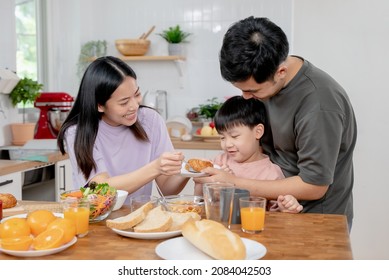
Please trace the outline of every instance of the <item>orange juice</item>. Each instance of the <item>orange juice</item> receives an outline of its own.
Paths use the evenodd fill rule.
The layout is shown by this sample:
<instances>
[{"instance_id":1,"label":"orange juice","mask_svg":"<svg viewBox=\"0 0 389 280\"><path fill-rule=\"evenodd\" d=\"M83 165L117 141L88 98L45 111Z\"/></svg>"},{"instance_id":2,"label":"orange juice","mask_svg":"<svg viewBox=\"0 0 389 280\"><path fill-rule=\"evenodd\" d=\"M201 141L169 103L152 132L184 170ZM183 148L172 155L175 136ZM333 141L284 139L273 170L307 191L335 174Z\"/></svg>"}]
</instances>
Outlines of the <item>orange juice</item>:
<instances>
[{"instance_id":1,"label":"orange juice","mask_svg":"<svg viewBox=\"0 0 389 280\"><path fill-rule=\"evenodd\" d=\"M74 221L76 226L76 232L77 236L81 237L86 235L88 233L89 227L89 208L83 207L71 207L64 209L64 217L70 219Z\"/></svg>"},{"instance_id":2,"label":"orange juice","mask_svg":"<svg viewBox=\"0 0 389 280\"><path fill-rule=\"evenodd\" d=\"M265 214L265 209L260 207L245 207L240 209L241 215L241 220L242 230L246 232L253 233L257 233L261 232L264 228Z\"/></svg>"}]
</instances>

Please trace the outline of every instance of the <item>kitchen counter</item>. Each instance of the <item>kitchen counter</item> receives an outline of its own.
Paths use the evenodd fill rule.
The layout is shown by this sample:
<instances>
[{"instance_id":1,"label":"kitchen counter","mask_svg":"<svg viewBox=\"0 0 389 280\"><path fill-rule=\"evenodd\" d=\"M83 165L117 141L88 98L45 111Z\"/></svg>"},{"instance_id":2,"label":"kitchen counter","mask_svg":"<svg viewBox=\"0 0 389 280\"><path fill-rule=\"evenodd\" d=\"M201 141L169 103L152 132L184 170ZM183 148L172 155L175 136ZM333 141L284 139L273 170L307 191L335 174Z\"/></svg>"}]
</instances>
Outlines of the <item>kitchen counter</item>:
<instances>
[{"instance_id":1,"label":"kitchen counter","mask_svg":"<svg viewBox=\"0 0 389 280\"><path fill-rule=\"evenodd\" d=\"M190 141L183 141L178 138L171 138L172 142L175 149L184 149L205 150L221 150L220 141L216 141L206 142L201 139L197 140L198 139L193 139Z\"/></svg>"},{"instance_id":2,"label":"kitchen counter","mask_svg":"<svg viewBox=\"0 0 389 280\"><path fill-rule=\"evenodd\" d=\"M266 213L265 229L262 233L252 235L241 232L240 225L233 225L232 231L236 232L242 237L254 240L261 243L267 248L267 252L263 259L270 260L276 260L280 259L287 260L325 260L329 259L340 260L353 259L346 218L342 215L314 214L294 214L275 212ZM161 260L155 252L155 247L165 240L147 240L127 238L117 234L105 226L105 221L90 225L88 236L78 239L77 243L62 252L52 255L41 257L37 259L74 260L88 259L93 260L131 260ZM33 202L21 201L20 204L26 208L35 209L45 209L45 205L40 202ZM129 209L125 206L119 210L112 213L108 218L114 218L129 214ZM28 259L15 257L0 253L0 260ZM49 203L47 209L54 211L59 204Z\"/></svg>"},{"instance_id":3,"label":"kitchen counter","mask_svg":"<svg viewBox=\"0 0 389 280\"><path fill-rule=\"evenodd\" d=\"M47 162L35 161L10 160L8 160L0 159L0 176L5 175L16 172L24 171L42 167L44 166L53 164L61 160L63 160L68 159L68 155L63 155L59 152L55 153L47 154Z\"/></svg>"}]
</instances>

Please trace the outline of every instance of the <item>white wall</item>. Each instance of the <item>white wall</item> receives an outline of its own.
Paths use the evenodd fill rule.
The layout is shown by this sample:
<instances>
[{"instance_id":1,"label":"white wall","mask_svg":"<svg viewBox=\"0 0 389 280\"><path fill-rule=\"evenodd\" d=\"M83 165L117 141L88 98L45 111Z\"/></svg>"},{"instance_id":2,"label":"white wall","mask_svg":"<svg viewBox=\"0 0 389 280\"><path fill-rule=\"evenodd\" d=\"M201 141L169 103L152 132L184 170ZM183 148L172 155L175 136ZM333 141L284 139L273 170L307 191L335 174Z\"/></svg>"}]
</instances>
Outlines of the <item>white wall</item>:
<instances>
[{"instance_id":1,"label":"white wall","mask_svg":"<svg viewBox=\"0 0 389 280\"><path fill-rule=\"evenodd\" d=\"M14 0L2 0L0 3L0 68L5 69L7 68L13 71L16 71L16 44L15 21L14 13L9 12L14 10ZM7 95L0 93L0 146L11 142L9 123L18 118L15 108L12 107L10 100Z\"/></svg>"},{"instance_id":2,"label":"white wall","mask_svg":"<svg viewBox=\"0 0 389 280\"><path fill-rule=\"evenodd\" d=\"M353 252L355 259L389 259L389 227L388 208L389 186L387 178L389 163L389 154L387 148L389 122L388 113L389 96L387 71L389 44L389 2L385 0L345 0L341 1L331 0L324 1L316 0L297 0L294 6L294 52L303 56L329 73L345 87L352 101L358 122L358 140L354 158L355 168L354 203L355 215L353 228L351 234Z\"/></svg>"},{"instance_id":3,"label":"white wall","mask_svg":"<svg viewBox=\"0 0 389 280\"><path fill-rule=\"evenodd\" d=\"M114 45L115 39L128 38L137 38L153 25L157 26L155 30L149 37L151 44L149 55L167 55L167 43L157 33L170 26L180 24L182 29L193 34L188 38L189 42L186 46L187 61L183 64L184 75L180 76L174 62L129 62L138 75L138 82L143 92L147 90L160 89L167 90L169 99L168 106L169 116L176 115L183 115L191 108L215 96L222 97L239 93L234 88L220 78L218 63L218 53L224 33L233 22L251 15L270 17L279 24L284 27L287 33L291 34L291 0L276 1L254 0L223 0L205 1L174 0L164 1L146 0L142 1L126 0L117 0L107 1L103 0L63 1L55 0L50 2L50 33L53 38L50 56L51 62L55 67L50 73L53 81L49 86L50 90L64 90L75 96L78 88L78 80L75 74L80 45L90 40L108 40L108 55L119 55Z\"/></svg>"},{"instance_id":4,"label":"white wall","mask_svg":"<svg viewBox=\"0 0 389 280\"><path fill-rule=\"evenodd\" d=\"M389 159L385 143L387 136L389 118L384 115L389 100L384 66L388 61L386 53L389 48L389 3L385 0L372 0L367 3L362 0L325 1L317 0L169 0L162 1L152 0L137 1L129 0L81 0L50 0L48 9L50 13L49 30L51 37L49 55L51 65L49 91L65 91L76 96L78 85L76 66L81 44L91 40L107 40L109 44L108 54L117 55L114 45L114 39L137 37L153 25L158 28L148 37L152 42L150 54L159 55L167 54L166 43L156 33L167 27L178 23L187 31L192 32L193 36L189 37L190 43L186 45L187 59L185 63L185 75L181 78L172 62L131 63L139 76L139 83L143 90L152 89L166 89L169 94L169 114L183 114L190 108L214 96L221 97L237 93L234 88L220 78L218 66L218 53L223 35L231 23L250 15L269 17L283 28L291 40L293 53L300 55L327 71L346 88L354 105L358 121L358 141L355 153L355 219L351 235L354 258L359 259L389 259L389 225L385 198L389 196L389 188L384 176ZM0 5L0 31L14 39L4 23L9 16L5 17L4 9L12 0L1 0ZM7 131L0 111L0 132ZM1 54L8 44L7 40L0 41ZM8 134L0 138L0 145L7 144L7 140ZM4 62L4 56L0 56L0 68Z\"/></svg>"}]
</instances>

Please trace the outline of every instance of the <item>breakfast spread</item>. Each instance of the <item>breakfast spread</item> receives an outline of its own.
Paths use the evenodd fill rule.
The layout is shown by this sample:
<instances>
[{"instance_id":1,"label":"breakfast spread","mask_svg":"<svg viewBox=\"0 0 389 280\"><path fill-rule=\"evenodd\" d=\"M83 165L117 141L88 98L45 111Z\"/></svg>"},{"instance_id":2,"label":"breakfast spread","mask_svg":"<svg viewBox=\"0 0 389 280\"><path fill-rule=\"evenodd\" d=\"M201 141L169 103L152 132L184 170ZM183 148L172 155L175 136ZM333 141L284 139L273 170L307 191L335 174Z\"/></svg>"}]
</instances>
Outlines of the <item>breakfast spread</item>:
<instances>
[{"instance_id":1,"label":"breakfast spread","mask_svg":"<svg viewBox=\"0 0 389 280\"><path fill-rule=\"evenodd\" d=\"M0 193L0 199L2 202L2 208L4 209L11 208L15 206L16 206L17 202L16 198L11 194L7 193Z\"/></svg>"},{"instance_id":2,"label":"breakfast spread","mask_svg":"<svg viewBox=\"0 0 389 280\"><path fill-rule=\"evenodd\" d=\"M200 172L204 169L208 167L213 167L213 163L209 161L205 160L197 159L192 158L194 159L190 159L186 162L188 163L186 167L186 168L189 172L190 168L198 172Z\"/></svg>"},{"instance_id":3,"label":"breakfast spread","mask_svg":"<svg viewBox=\"0 0 389 280\"><path fill-rule=\"evenodd\" d=\"M189 221L184 224L182 228L182 235L191 243L196 247L213 258L221 260L237 260L246 258L246 247L238 234L234 233L221 224L211 220L204 219L199 221Z\"/></svg>"},{"instance_id":4,"label":"breakfast spread","mask_svg":"<svg viewBox=\"0 0 389 280\"><path fill-rule=\"evenodd\" d=\"M167 211L163 210L161 205L153 208L152 202L148 202L141 207L136 210L125 216L114 219L108 219L106 222L107 227L114 229L123 230L131 229L135 232L141 232L145 233L156 232L163 232L176 230L180 230L184 223L190 220L200 220L201 218L197 213L193 212L180 213Z\"/></svg>"}]
</instances>

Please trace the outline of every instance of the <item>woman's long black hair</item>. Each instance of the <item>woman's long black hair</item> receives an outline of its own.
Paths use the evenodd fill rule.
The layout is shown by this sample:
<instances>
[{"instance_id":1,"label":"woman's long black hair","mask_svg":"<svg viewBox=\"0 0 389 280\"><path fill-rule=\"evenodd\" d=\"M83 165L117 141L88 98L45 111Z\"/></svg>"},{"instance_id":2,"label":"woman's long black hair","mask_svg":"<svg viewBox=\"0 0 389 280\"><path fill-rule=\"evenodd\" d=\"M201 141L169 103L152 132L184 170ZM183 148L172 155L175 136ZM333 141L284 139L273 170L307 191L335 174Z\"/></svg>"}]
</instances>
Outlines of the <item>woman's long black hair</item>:
<instances>
[{"instance_id":1,"label":"woman's long black hair","mask_svg":"<svg viewBox=\"0 0 389 280\"><path fill-rule=\"evenodd\" d=\"M79 168L87 179L93 169L96 169L96 164L93 158L93 148L98 131L99 121L103 115L98 110L98 105L104 105L118 87L124 80L125 77L129 76L136 79L136 74L130 66L118 58L107 56L96 59L91 63L85 72L81 81L79 91L73 106L66 119L62 125L57 138L57 144L62 154L65 154L64 136L67 129L73 125L77 125L74 147L66 147L74 150L77 162ZM147 135L137 119L134 125L128 128L133 131L136 138L142 141L148 141Z\"/></svg>"}]
</instances>

